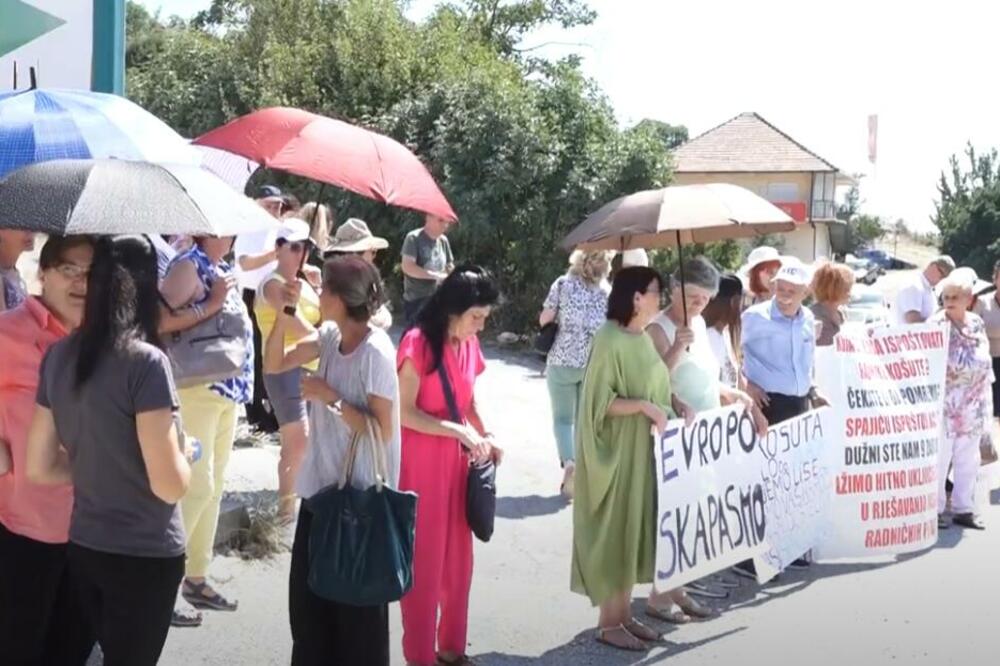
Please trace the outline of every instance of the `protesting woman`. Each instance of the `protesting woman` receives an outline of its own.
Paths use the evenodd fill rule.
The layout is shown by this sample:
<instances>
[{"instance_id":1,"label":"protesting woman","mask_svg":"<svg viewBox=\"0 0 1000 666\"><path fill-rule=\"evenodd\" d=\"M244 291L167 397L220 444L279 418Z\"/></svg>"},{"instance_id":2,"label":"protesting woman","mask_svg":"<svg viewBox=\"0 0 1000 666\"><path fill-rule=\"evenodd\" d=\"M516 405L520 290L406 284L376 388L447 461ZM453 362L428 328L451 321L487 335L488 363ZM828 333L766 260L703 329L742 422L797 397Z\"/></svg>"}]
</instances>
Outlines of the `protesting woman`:
<instances>
[{"instance_id":1,"label":"protesting woman","mask_svg":"<svg viewBox=\"0 0 1000 666\"><path fill-rule=\"evenodd\" d=\"M558 327L553 344L547 356L546 379L552 407L553 427L559 457L564 473L561 490L568 498L573 496L574 468L574 431L581 388L592 341L596 332L606 320L607 299L610 289L607 279L610 272L612 253L605 251L585 252L578 250L571 255L569 273L556 279L551 286L539 318L539 325L543 327L554 322Z\"/></svg>"},{"instance_id":2,"label":"protesting woman","mask_svg":"<svg viewBox=\"0 0 1000 666\"><path fill-rule=\"evenodd\" d=\"M736 275L727 274L720 277L719 289L717 293L709 302L702 314L706 324L709 344L720 367L720 380L727 388L742 388L744 384L740 370L743 364L740 356L741 322L743 291L741 280Z\"/></svg>"},{"instance_id":3,"label":"protesting woman","mask_svg":"<svg viewBox=\"0 0 1000 666\"><path fill-rule=\"evenodd\" d=\"M285 306L283 295L287 286L300 285L296 290L300 298L293 306L295 315L284 329L284 345L289 348L298 341L312 336L320 319L320 297L309 283L299 277L299 271L311 245L308 225L301 220L290 218L283 221L275 239L277 268L261 282L254 300L256 320L261 331L262 340L267 341L272 334L278 314ZM286 526L294 521L296 503L295 478L306 450L307 434L306 406L301 392L302 368L294 366L280 373L263 372L263 380L271 409L279 424L280 451L278 470L279 517ZM317 370L314 364L307 368L312 371Z\"/></svg>"},{"instance_id":4,"label":"protesting woman","mask_svg":"<svg viewBox=\"0 0 1000 666\"><path fill-rule=\"evenodd\" d=\"M350 218L339 227L327 246L325 254L327 258L334 256L357 255L374 265L379 251L388 248L389 244L386 239L374 236L364 221L356 218ZM384 330L389 330L392 325L392 314L388 307L385 303L371 320L373 324Z\"/></svg>"},{"instance_id":5,"label":"protesting woman","mask_svg":"<svg viewBox=\"0 0 1000 666\"><path fill-rule=\"evenodd\" d=\"M982 318L967 309L973 301L974 275L969 279L955 271L941 282L940 291L943 308L931 317L930 323L948 323L949 347L945 386L944 418L945 426L938 457L938 526L943 529L949 526L945 518L946 500L945 484L950 466L953 476L951 499L954 524L978 530L986 529L984 523L975 513L975 487L980 461L980 443L991 425L992 385L995 379L988 338Z\"/></svg>"},{"instance_id":6,"label":"protesting woman","mask_svg":"<svg viewBox=\"0 0 1000 666\"><path fill-rule=\"evenodd\" d=\"M662 282L658 272L641 266L622 269L616 276L608 300L607 321L598 331L594 339L582 392L577 439L577 463L571 590L587 596L600 610L596 640L618 648L639 651L646 649L645 641L657 641L659 634L632 617L630 604L633 585L652 582L656 539L656 489L653 465L651 427L662 432L666 427L671 401L670 381L650 338L643 332L659 310Z\"/></svg>"},{"instance_id":7,"label":"protesting woman","mask_svg":"<svg viewBox=\"0 0 1000 666\"><path fill-rule=\"evenodd\" d=\"M140 236L120 236L98 240L87 289L85 312L80 329L52 345L41 365L36 409L30 431L26 465L29 481L46 484L73 484L74 505L69 527L68 560L86 618L92 623L107 666L151 666L157 663L169 629L172 609L184 567L184 531L177 503L188 488L191 472L180 443L176 417L178 404L168 357L159 347L156 251L148 238Z\"/></svg>"},{"instance_id":8,"label":"protesting woman","mask_svg":"<svg viewBox=\"0 0 1000 666\"><path fill-rule=\"evenodd\" d=\"M767 424L756 408L750 396L736 388L729 388L720 381L720 367L710 345L706 324L701 315L710 301L718 293L720 277L716 268L704 258L696 258L683 264L672 277L670 305L656 316L646 330L669 374L674 395L675 407L690 411L691 416L718 408L723 405L740 403L753 413L760 432L766 432ZM687 623L693 618L707 618L715 613L688 596L683 589L661 594L654 590L649 599L647 613L656 618L673 623ZM681 279L683 273L684 288Z\"/></svg>"},{"instance_id":9,"label":"protesting woman","mask_svg":"<svg viewBox=\"0 0 1000 666\"><path fill-rule=\"evenodd\" d=\"M185 330L213 316L223 309L242 318L246 353L241 373L231 379L184 388L178 391L181 415L186 433L202 443L202 457L193 465L190 489L181 502L188 542L186 572L181 592L183 599L196 608L231 611L236 610L237 603L226 598L207 583L206 574L212 558L226 469L234 441L239 408L252 400L254 377L254 360L252 326L245 304L235 288L235 276L223 258L231 250L233 238L199 237L192 248L176 257L162 283L161 290L168 311L161 327L162 334ZM180 603L173 621L177 626L198 626L201 622L201 615Z\"/></svg>"},{"instance_id":10,"label":"protesting woman","mask_svg":"<svg viewBox=\"0 0 1000 666\"><path fill-rule=\"evenodd\" d=\"M853 272L848 265L828 262L820 266L813 275L812 288L815 301L810 309L820 327L816 341L816 346L829 346L833 344L833 339L839 332L845 321L844 308L848 302L855 280Z\"/></svg>"},{"instance_id":11,"label":"protesting woman","mask_svg":"<svg viewBox=\"0 0 1000 666\"><path fill-rule=\"evenodd\" d=\"M412 666L470 663L465 656L469 597L472 575L472 533L466 517L466 494L470 462L499 461L502 455L482 421L475 397L475 380L487 367L477 338L500 295L490 275L481 267L465 265L453 269L419 312L416 328L410 329L401 341L397 357L402 425L402 463L399 488L416 492L419 496L413 566L414 586L401 602L404 658ZM460 419L456 423L451 415L443 381L448 382Z\"/></svg>"},{"instance_id":12,"label":"protesting woman","mask_svg":"<svg viewBox=\"0 0 1000 666\"><path fill-rule=\"evenodd\" d=\"M324 323L317 332L287 347L283 340L299 326L297 307L301 302L301 291L309 287L300 282L287 282L282 288L284 306L275 323L264 354L264 368L267 373L282 373L319 361L317 375L307 374L302 380L302 396L313 403L309 418L309 446L295 486L300 496L308 499L329 485L343 481L350 442L358 433L367 438L367 418L375 418L387 451L388 485L397 486L400 455L400 433L395 352L387 334L369 321L385 300L382 284L377 268L357 257L330 258L325 265L320 307ZM294 539L289 587L289 610L293 643L292 666L335 664L389 665L388 606L358 607L335 603L315 595L309 588L309 536L314 517L303 502ZM375 481L368 471L372 469L371 455L360 450L352 481L359 489L371 486Z\"/></svg>"},{"instance_id":13,"label":"protesting woman","mask_svg":"<svg viewBox=\"0 0 1000 666\"><path fill-rule=\"evenodd\" d=\"M747 287L746 291L749 298L748 306L758 304L769 300L773 295L773 280L781 265L781 259L777 250L768 246L760 246L750 252L745 269L747 278Z\"/></svg>"},{"instance_id":14,"label":"protesting woman","mask_svg":"<svg viewBox=\"0 0 1000 666\"><path fill-rule=\"evenodd\" d=\"M93 240L85 236L50 236L41 250L39 261L40 297L28 296L23 304L0 315L0 439L0 637L5 663L84 665L94 642L90 621L84 616L67 565L67 546L73 490L69 484L39 486L28 480L25 467L29 427L37 393L39 372L45 350L80 325L87 291L87 279L93 257Z\"/></svg>"}]
</instances>

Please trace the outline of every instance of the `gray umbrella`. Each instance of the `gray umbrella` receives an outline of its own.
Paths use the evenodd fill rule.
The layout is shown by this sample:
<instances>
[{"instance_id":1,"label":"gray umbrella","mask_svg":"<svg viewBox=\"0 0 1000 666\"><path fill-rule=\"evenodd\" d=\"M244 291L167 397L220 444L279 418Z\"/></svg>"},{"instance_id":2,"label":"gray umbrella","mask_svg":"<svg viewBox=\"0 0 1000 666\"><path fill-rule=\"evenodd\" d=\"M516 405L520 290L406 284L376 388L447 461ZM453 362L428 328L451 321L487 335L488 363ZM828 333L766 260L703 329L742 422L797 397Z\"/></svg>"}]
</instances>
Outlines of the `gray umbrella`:
<instances>
[{"instance_id":1,"label":"gray umbrella","mask_svg":"<svg viewBox=\"0 0 1000 666\"><path fill-rule=\"evenodd\" d=\"M196 166L182 165L164 165L108 159L92 160L57 160L32 164L7 174L0 182L0 227L35 231L51 234L182 234L223 237L275 227L277 222L253 201L235 192L219 178Z\"/></svg>"}]
</instances>

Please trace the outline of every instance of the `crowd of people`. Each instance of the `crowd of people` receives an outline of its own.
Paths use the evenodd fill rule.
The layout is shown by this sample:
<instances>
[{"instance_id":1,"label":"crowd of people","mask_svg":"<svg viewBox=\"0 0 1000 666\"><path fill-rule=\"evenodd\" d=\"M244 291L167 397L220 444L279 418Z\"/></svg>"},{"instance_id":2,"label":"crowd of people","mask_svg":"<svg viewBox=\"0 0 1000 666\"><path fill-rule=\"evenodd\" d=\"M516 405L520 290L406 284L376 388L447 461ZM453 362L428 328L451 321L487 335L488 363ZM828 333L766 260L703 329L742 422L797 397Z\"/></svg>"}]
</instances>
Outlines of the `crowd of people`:
<instances>
[{"instance_id":1,"label":"crowd of people","mask_svg":"<svg viewBox=\"0 0 1000 666\"><path fill-rule=\"evenodd\" d=\"M472 534L464 510L469 462L501 461L502 453L476 405L474 384L486 365L477 339L500 295L491 276L479 266L455 265L445 234L449 222L432 216L403 243L405 335L396 350L387 332L393 321L375 258L389 244L353 217L334 230L326 207L299 202L270 185L261 191L257 202L280 221L273 231L236 238L133 236L49 236L40 252L38 295L30 295L15 265L36 240L32 233L0 230L1 301L0 338L6 346L0 362L0 599L0 630L5 664L84 664L97 642L108 666L156 664L171 626L199 626L203 611L237 611L238 601L208 582L227 467L240 415L265 430L272 417L280 438L278 515L292 537L288 595L294 664L390 663L387 605L358 608L315 595L309 582L310 534L317 519L306 500L345 480L348 451L357 437L370 436L385 452L384 482L419 495L412 587L402 600L404 653L410 665L465 664L468 599L472 578ZM350 474L350 484L364 489L373 483L374 462L360 453ZM457 416L448 409L445 390L455 397Z\"/></svg>"},{"instance_id":2,"label":"crowd of people","mask_svg":"<svg viewBox=\"0 0 1000 666\"><path fill-rule=\"evenodd\" d=\"M621 649L643 650L660 635L631 614L631 591L635 584L652 582L655 547L655 491L650 429L662 430L669 417L692 419L698 412L740 403L749 411L759 431L830 403L817 386L814 367L816 348L830 345L849 319L846 309L856 277L849 266L821 259L811 266L768 247L754 248L740 274L723 275L705 258L688 259L668 280L648 267L648 258L631 250L621 258L619 271L610 279L611 254L602 251L573 253L567 273L552 284L538 322L558 325L548 360L547 373L558 459L564 470L561 492L574 500L572 588L599 606L597 640ZM1000 417L1000 392L994 380L1000 359L1000 297L996 291L984 294L975 272L942 255L901 287L893 307L898 324L945 323L950 328L940 460L939 527L985 528L975 511L974 492L981 456L995 456L990 434L994 418ZM732 580L719 575L678 590L653 590L646 603L646 615L675 624L713 615L690 595L712 596L712 586L731 587ZM735 565L733 574L757 578L752 560ZM790 564L790 569L810 566L808 554ZM1000 261L992 277L1000 287Z\"/></svg>"},{"instance_id":3,"label":"crowd of people","mask_svg":"<svg viewBox=\"0 0 1000 666\"><path fill-rule=\"evenodd\" d=\"M389 607L349 605L318 595L310 582L310 537L324 518L310 508L309 499L347 480L361 490L380 480L419 497L412 562L413 586L401 599L403 656L410 666L472 663L465 654L474 549L466 504L469 464L503 461L503 453L476 400L477 380L487 366L478 338L501 294L486 269L456 262L446 235L450 222L431 215L402 244L404 334L396 347L387 332L393 321L375 254L390 245L353 217L336 228L326 206L300 202L268 185L257 201L278 220L273 231L234 238L48 236L38 259L40 294L29 295L15 262L36 241L31 233L0 230L0 571L0 607L19 609L0 619L5 664L83 664L97 642L108 666L156 664L171 626L197 627L206 611L238 611L238 601L208 581L222 495L239 417L279 434L277 513L290 540L289 609L294 664L389 664ZM558 327L546 360L556 458L563 469L560 491L573 502L571 588L599 607L597 639L618 649L642 650L660 634L631 613L632 588L653 581L656 535L656 487L650 435L674 417L689 419L724 405L744 405L759 431L828 403L814 384L814 354L844 327L854 273L832 261L810 266L763 246L752 251L742 274L723 274L706 258L689 259L668 277L651 268L645 252L576 251L547 294L538 321ZM940 322L950 326L941 480L952 474L950 520L942 487L939 524L982 529L973 501L976 472L1000 403L993 379L1000 362L1000 302L994 292L977 298L976 274L941 256L900 290L895 309L900 323ZM675 624L711 617L714 611L694 597L731 580L716 576L680 589L653 590L646 603L647 615ZM737 575L756 576L750 561L735 566ZM380 449L356 447L367 436Z\"/></svg>"}]
</instances>

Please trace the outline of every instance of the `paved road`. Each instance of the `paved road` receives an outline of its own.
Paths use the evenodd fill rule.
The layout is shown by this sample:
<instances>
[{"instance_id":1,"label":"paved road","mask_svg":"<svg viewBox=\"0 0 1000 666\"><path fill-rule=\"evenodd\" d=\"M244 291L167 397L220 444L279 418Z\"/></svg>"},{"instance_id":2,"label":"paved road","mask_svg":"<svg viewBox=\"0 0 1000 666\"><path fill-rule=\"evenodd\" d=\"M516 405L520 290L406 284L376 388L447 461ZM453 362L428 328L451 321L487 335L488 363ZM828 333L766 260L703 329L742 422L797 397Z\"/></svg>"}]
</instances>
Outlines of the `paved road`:
<instances>
[{"instance_id":1,"label":"paved road","mask_svg":"<svg viewBox=\"0 0 1000 666\"><path fill-rule=\"evenodd\" d=\"M510 361L493 362L482 380L482 403L508 450L507 462L501 471L498 528L491 544L477 543L468 652L485 666L548 664L555 666L648 664L780 664L804 661L814 665L948 664L996 653L995 631L1000 624L1000 576L996 553L1000 553L1000 510L992 506L985 514L992 528L984 533L943 532L940 547L903 561L814 566L808 573L784 574L782 582L761 588L748 584L720 607L724 611L718 619L669 631L665 645L643 655L623 654L597 645L591 637L596 615L585 599L568 592L571 509L557 494L560 475L548 426L548 400L537 366ZM244 562L231 558L217 559L213 573L241 602L239 613L209 614L203 628L171 631L162 663L173 666L288 663L290 651L286 595L288 554L263 562ZM393 664L402 664L398 606L392 608ZM245 469L251 463L237 463L233 474L269 479L271 472ZM237 458L262 460L261 454L239 452Z\"/></svg>"}]
</instances>

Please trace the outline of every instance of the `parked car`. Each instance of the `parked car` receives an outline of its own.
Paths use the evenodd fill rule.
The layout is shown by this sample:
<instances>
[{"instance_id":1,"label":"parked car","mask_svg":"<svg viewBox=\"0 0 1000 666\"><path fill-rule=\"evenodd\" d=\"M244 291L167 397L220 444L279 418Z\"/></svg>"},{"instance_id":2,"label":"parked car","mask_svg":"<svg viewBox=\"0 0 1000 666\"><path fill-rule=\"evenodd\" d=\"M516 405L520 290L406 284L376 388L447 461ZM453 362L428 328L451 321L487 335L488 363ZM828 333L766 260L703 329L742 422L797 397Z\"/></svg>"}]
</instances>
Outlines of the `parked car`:
<instances>
[{"instance_id":1,"label":"parked car","mask_svg":"<svg viewBox=\"0 0 1000 666\"><path fill-rule=\"evenodd\" d=\"M848 254L845 259L844 263L851 268L854 273L856 282L868 285L873 284L883 272L882 268L871 261Z\"/></svg>"},{"instance_id":2,"label":"parked car","mask_svg":"<svg viewBox=\"0 0 1000 666\"><path fill-rule=\"evenodd\" d=\"M894 258L889 255L886 251L879 249L867 249L859 252L858 257L862 259L866 259L884 270L888 270L894 268Z\"/></svg>"},{"instance_id":3,"label":"parked car","mask_svg":"<svg viewBox=\"0 0 1000 666\"><path fill-rule=\"evenodd\" d=\"M885 298L881 291L865 284L855 284L851 292L850 299L845 308L847 322L869 325L883 325L889 323L889 313Z\"/></svg>"}]
</instances>

